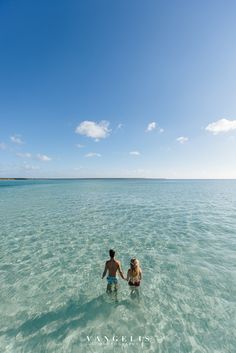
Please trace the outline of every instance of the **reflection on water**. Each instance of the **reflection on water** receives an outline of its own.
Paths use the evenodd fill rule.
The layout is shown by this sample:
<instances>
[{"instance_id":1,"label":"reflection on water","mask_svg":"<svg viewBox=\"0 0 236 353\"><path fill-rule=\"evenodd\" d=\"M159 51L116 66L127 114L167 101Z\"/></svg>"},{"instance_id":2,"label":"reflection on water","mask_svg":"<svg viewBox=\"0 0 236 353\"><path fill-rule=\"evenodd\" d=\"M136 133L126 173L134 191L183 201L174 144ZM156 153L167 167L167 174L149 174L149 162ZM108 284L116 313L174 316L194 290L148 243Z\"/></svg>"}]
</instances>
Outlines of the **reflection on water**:
<instances>
[{"instance_id":1,"label":"reflection on water","mask_svg":"<svg viewBox=\"0 0 236 353\"><path fill-rule=\"evenodd\" d=\"M109 318L110 314L114 311L114 303L117 305L127 305L126 301L119 302L117 301L107 301L104 294L99 296L81 305L76 300L71 300L64 306L54 311L41 314L29 319L15 329L10 329L0 333L2 334L6 334L10 336L15 336L19 334L23 336L28 336L33 335L41 330L42 330L41 338L44 340L48 338L64 340L65 336L68 331L86 327L90 323L95 320ZM53 327L52 323L56 323L56 329L52 329L50 333L46 333L44 329L47 327Z\"/></svg>"},{"instance_id":2,"label":"reflection on water","mask_svg":"<svg viewBox=\"0 0 236 353\"><path fill-rule=\"evenodd\" d=\"M24 344L28 347L36 347L37 351L49 347L51 342L63 342L72 331L77 333L78 344L88 346L91 351L93 344L108 345L108 341L112 341L115 334L115 339L118 341L119 337L117 334L109 332L102 332L99 328L99 322L101 323L116 320L116 315L118 307L120 306L126 309L133 310L137 309L129 299L118 300L117 296L104 294L82 304L80 304L74 299L69 300L67 304L55 310L40 314L29 318L19 326L5 330L0 332L1 335L5 335L11 338L20 337L24 340ZM132 293L132 299L137 299L137 294ZM120 343L125 346L124 342L116 342L117 347ZM91 327L98 328L92 332ZM123 341L126 336L123 335Z\"/></svg>"}]
</instances>

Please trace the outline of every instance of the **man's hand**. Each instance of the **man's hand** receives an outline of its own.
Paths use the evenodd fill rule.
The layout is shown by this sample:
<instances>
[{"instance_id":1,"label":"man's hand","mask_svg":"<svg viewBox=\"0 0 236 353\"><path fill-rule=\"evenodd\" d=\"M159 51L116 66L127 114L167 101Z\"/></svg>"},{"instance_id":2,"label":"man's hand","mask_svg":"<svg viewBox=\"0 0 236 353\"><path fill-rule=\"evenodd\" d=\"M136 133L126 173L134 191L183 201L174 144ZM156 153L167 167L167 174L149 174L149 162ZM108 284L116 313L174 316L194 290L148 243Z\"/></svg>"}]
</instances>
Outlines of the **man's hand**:
<instances>
[{"instance_id":1,"label":"man's hand","mask_svg":"<svg viewBox=\"0 0 236 353\"><path fill-rule=\"evenodd\" d=\"M123 273L121 269L121 265L119 262L119 265L118 270L120 275L122 279L126 280L126 278L125 278Z\"/></svg>"}]
</instances>

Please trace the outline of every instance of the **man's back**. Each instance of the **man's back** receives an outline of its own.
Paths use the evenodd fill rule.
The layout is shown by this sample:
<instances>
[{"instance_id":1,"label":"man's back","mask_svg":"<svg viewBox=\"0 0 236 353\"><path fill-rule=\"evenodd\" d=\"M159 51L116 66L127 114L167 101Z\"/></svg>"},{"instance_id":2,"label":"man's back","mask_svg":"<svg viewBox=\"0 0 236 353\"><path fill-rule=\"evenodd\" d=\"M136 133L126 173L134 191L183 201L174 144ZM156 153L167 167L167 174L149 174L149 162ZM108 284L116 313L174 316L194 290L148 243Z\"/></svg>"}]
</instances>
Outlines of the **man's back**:
<instances>
[{"instance_id":1,"label":"man's back","mask_svg":"<svg viewBox=\"0 0 236 353\"><path fill-rule=\"evenodd\" d=\"M107 293L110 293L111 291L113 286L115 287L115 291L117 292L118 284L118 280L116 277L116 275L117 271L118 271L121 277L125 280L125 278L122 271L121 270L121 266L119 261L114 258L115 254L115 251L111 249L109 252L110 256L110 260L106 261L104 271L102 275L102 278L104 278L108 271L107 282Z\"/></svg>"},{"instance_id":2,"label":"man's back","mask_svg":"<svg viewBox=\"0 0 236 353\"><path fill-rule=\"evenodd\" d=\"M119 261L114 259L111 259L106 262L106 266L108 270L108 275L110 276L114 276L115 278L117 270L120 268L120 263Z\"/></svg>"}]
</instances>

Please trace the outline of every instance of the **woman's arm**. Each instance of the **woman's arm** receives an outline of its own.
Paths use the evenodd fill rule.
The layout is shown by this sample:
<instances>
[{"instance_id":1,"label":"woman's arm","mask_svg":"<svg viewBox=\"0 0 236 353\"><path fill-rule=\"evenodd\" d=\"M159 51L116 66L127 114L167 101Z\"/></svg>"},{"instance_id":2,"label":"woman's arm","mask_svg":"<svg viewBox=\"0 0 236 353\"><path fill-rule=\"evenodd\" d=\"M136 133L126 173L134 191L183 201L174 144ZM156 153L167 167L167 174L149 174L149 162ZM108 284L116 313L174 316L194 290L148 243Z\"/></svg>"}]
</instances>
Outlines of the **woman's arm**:
<instances>
[{"instance_id":1,"label":"woman's arm","mask_svg":"<svg viewBox=\"0 0 236 353\"><path fill-rule=\"evenodd\" d=\"M141 281L142 279L142 272L140 268L139 277Z\"/></svg>"}]
</instances>

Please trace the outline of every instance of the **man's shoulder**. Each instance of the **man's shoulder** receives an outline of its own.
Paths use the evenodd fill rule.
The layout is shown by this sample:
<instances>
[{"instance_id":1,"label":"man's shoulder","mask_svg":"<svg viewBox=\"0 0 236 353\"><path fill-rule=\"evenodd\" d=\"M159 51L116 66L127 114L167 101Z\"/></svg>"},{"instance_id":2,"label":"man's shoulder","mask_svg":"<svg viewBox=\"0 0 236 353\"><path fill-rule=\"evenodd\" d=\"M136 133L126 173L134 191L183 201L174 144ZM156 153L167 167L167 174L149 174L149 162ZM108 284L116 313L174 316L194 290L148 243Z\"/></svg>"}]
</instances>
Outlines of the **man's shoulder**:
<instances>
[{"instance_id":1,"label":"man's shoulder","mask_svg":"<svg viewBox=\"0 0 236 353\"><path fill-rule=\"evenodd\" d=\"M106 265L111 265L115 263L116 265L120 266L120 261L116 259L110 260L112 259L110 259L106 261Z\"/></svg>"}]
</instances>

